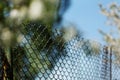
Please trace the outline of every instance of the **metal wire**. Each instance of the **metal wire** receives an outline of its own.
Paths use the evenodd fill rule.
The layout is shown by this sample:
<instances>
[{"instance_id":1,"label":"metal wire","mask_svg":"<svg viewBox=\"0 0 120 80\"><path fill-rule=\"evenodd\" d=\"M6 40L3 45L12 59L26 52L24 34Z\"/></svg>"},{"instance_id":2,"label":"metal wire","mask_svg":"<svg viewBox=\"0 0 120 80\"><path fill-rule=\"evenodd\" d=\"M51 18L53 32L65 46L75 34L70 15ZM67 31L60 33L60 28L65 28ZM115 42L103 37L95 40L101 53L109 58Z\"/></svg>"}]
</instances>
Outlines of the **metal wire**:
<instances>
[{"instance_id":1,"label":"metal wire","mask_svg":"<svg viewBox=\"0 0 120 80\"><path fill-rule=\"evenodd\" d=\"M74 38L67 42L64 42L62 38L62 33L55 32L53 33L49 33L50 31L47 27L40 24L33 23L29 23L31 24L24 25L22 29L20 30L24 37L21 43L11 50L13 61L13 79L16 80L120 80L119 74L120 74L120 66L113 63L113 56L108 49L108 47L105 47L101 46L98 42L98 45L94 45L96 47L94 48L93 48L93 44L95 44L95 42L93 43L90 41L83 38L79 36L75 36ZM3 69L4 61L4 49L0 48L0 80L3 80L4 74L4 67ZM5 76L10 80L9 74L6 74L9 76Z\"/></svg>"}]
</instances>

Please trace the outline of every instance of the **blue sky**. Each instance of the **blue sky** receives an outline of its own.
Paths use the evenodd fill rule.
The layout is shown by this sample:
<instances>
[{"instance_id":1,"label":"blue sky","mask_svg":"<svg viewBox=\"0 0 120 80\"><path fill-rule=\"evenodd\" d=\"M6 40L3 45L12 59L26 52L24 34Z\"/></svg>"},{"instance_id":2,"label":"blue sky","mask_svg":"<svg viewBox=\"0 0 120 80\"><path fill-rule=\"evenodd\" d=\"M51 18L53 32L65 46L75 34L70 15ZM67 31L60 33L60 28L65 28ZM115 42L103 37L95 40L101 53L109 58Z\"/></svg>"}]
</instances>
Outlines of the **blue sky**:
<instances>
[{"instance_id":1,"label":"blue sky","mask_svg":"<svg viewBox=\"0 0 120 80\"><path fill-rule=\"evenodd\" d=\"M99 42L103 42L103 39L101 35L98 31L98 29L101 29L105 31L105 32L109 31L109 26L108 28L106 24L105 26L106 17L100 13L100 9L98 5L99 4L101 3L102 4L106 7L106 5L107 7L109 3L114 2L120 2L119 0L90 0L92 1L88 0L71 0L72 2L70 7L67 12L66 12L64 16L64 20L68 22L74 23L78 29L83 31L85 38L86 38L99 41Z\"/></svg>"}]
</instances>

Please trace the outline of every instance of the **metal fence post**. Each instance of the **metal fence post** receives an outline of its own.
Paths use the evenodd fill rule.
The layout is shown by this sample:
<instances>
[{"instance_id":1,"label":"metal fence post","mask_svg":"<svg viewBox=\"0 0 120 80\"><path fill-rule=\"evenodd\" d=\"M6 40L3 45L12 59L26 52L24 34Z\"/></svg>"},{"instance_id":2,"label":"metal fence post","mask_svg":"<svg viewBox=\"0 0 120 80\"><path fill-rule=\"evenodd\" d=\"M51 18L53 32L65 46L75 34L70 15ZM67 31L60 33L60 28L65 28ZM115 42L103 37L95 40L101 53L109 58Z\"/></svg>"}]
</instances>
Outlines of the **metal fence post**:
<instances>
[{"instance_id":1,"label":"metal fence post","mask_svg":"<svg viewBox=\"0 0 120 80\"><path fill-rule=\"evenodd\" d=\"M112 47L110 47L110 80L112 80Z\"/></svg>"},{"instance_id":2,"label":"metal fence post","mask_svg":"<svg viewBox=\"0 0 120 80\"><path fill-rule=\"evenodd\" d=\"M103 51L104 55L103 53L102 57L103 55L102 60L102 64L103 66L102 67L103 73L102 78L103 76L103 80L104 80L108 79L107 74L108 76L108 71L107 73L108 67L108 46L104 46Z\"/></svg>"}]
</instances>

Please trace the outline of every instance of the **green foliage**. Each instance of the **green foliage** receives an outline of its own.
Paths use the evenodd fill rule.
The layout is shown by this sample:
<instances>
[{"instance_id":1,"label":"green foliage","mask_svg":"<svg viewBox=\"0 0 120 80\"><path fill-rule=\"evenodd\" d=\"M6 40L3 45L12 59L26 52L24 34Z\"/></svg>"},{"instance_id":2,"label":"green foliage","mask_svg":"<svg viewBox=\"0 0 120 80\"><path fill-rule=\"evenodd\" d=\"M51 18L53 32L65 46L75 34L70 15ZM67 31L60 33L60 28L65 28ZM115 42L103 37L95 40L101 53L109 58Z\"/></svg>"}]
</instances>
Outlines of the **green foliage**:
<instances>
[{"instance_id":1,"label":"green foliage","mask_svg":"<svg viewBox=\"0 0 120 80\"><path fill-rule=\"evenodd\" d=\"M13 51L13 54L15 54L14 59L14 63L13 61L14 65L15 65L14 68L15 68L14 70L15 76L14 74L15 79L20 75L24 72L25 77L23 78L28 79L34 78L33 79L38 75L38 73L42 72L44 74L46 70L51 70L54 66L54 65L61 55L65 54L64 50L64 46L65 46L63 41L62 38L63 37L57 36L56 35L56 39L54 36L51 29L49 30L50 29L42 24L36 22L32 22L30 23L25 25L24 23L23 28L20 30L23 35L24 35L24 39L22 43L21 42L21 46L16 47L15 51ZM50 57L54 58L54 62L51 61ZM58 52L54 52L55 49ZM15 64L18 64L17 67ZM20 74L16 73L19 72ZM54 55L56 56L51 56Z\"/></svg>"},{"instance_id":2,"label":"green foliage","mask_svg":"<svg viewBox=\"0 0 120 80\"><path fill-rule=\"evenodd\" d=\"M58 19L59 16L59 18L63 15L58 15L60 6L60 0L0 0L0 46L4 47L4 51L7 59L10 65L11 65L11 62L9 61L13 60L13 66L14 80L17 80L22 78L26 80L26 79L29 80L33 79L34 80L35 76L40 72L45 73L45 70L51 70L56 62L62 54L60 53L65 53L64 50L64 43L65 43L61 36L54 36L53 33L52 27L55 21L56 23ZM51 55L55 54L53 53L56 53L54 57L54 64L50 59ZM11 49L15 49L13 50L11 52ZM14 56L9 56L12 54ZM55 50L57 51L52 51Z\"/></svg>"},{"instance_id":3,"label":"green foliage","mask_svg":"<svg viewBox=\"0 0 120 80\"><path fill-rule=\"evenodd\" d=\"M52 27L57 17L58 11L59 0L49 1L51 0L11 0L13 1L5 0L0 0L0 46L4 47L5 54L8 60L9 64L11 64L10 62L11 58L10 54L14 55L13 56L14 78L16 80L21 79L20 75L26 77L25 79L34 79L36 75L40 72L46 72L43 70L43 66L46 66L46 70L49 69L51 69L53 66L49 59L50 55L52 51L51 52L52 45L53 47L54 39L51 37L53 36ZM13 48L16 47L12 52L10 52L11 48ZM25 38L28 41L25 43L23 43ZM27 64L27 65L24 64L28 63ZM25 75L22 74L24 73ZM47 28L46 26L47 24Z\"/></svg>"}]
</instances>

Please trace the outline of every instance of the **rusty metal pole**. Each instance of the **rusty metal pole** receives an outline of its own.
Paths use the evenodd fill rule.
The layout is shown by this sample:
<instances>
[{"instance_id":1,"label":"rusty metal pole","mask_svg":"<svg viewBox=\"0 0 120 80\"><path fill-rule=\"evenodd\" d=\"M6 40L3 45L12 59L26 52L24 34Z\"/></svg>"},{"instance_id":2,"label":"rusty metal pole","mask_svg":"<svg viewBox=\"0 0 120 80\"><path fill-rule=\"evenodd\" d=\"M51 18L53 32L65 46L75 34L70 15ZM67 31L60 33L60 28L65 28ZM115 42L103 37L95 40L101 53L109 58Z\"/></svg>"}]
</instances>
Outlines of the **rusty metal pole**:
<instances>
[{"instance_id":1,"label":"rusty metal pole","mask_svg":"<svg viewBox=\"0 0 120 80\"><path fill-rule=\"evenodd\" d=\"M112 80L112 47L110 47L110 80Z\"/></svg>"},{"instance_id":2,"label":"rusty metal pole","mask_svg":"<svg viewBox=\"0 0 120 80\"><path fill-rule=\"evenodd\" d=\"M108 72L107 74L108 62L108 47L106 46L104 46L103 50L104 54L103 55L102 62L103 68L102 66L103 70L103 75L104 73L103 77L103 80L109 79L107 77Z\"/></svg>"},{"instance_id":3,"label":"rusty metal pole","mask_svg":"<svg viewBox=\"0 0 120 80\"><path fill-rule=\"evenodd\" d=\"M105 78L107 79L108 78L107 76L108 72L107 74L108 62L108 46L106 46L105 49Z\"/></svg>"}]
</instances>

